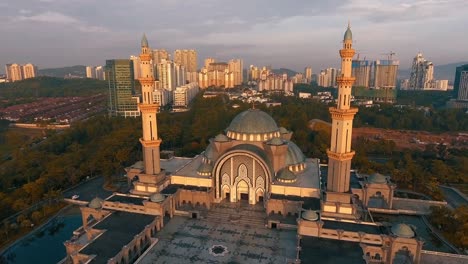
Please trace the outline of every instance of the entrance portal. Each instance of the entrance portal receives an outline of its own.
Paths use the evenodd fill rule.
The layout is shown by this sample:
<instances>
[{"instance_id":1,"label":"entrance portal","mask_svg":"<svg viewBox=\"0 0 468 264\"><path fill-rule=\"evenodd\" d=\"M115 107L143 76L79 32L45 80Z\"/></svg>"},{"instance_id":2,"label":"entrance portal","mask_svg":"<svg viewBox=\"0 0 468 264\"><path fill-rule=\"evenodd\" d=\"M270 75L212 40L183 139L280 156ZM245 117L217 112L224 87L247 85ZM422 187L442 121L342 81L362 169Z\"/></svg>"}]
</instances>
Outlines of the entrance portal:
<instances>
[{"instance_id":1,"label":"entrance portal","mask_svg":"<svg viewBox=\"0 0 468 264\"><path fill-rule=\"evenodd\" d=\"M243 200L248 201L249 198L248 194L244 193L241 193L241 195L240 199Z\"/></svg>"},{"instance_id":2,"label":"entrance portal","mask_svg":"<svg viewBox=\"0 0 468 264\"><path fill-rule=\"evenodd\" d=\"M247 183L243 180L241 180L237 185L237 200L249 200L249 187Z\"/></svg>"}]
</instances>

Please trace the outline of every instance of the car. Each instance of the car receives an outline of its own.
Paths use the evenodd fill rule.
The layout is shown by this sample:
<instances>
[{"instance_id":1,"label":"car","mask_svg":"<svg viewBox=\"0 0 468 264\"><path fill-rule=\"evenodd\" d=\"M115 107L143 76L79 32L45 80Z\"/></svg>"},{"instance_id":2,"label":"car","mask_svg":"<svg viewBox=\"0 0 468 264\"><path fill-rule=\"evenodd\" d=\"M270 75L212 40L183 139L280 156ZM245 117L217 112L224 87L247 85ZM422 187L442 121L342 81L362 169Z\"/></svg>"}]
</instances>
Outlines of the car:
<instances>
[{"instance_id":1,"label":"car","mask_svg":"<svg viewBox=\"0 0 468 264\"><path fill-rule=\"evenodd\" d=\"M71 197L74 201L75 200L79 198L79 196L80 195L76 194Z\"/></svg>"}]
</instances>

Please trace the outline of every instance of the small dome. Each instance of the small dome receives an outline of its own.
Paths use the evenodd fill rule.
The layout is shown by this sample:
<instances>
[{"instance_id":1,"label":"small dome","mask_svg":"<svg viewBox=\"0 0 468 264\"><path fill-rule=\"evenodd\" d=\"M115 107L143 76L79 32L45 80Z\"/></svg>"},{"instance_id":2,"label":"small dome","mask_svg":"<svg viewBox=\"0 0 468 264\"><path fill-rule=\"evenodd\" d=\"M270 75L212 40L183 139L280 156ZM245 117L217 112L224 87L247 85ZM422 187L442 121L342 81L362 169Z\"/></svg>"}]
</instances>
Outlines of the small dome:
<instances>
[{"instance_id":1,"label":"small dome","mask_svg":"<svg viewBox=\"0 0 468 264\"><path fill-rule=\"evenodd\" d=\"M293 165L303 163L305 162L305 158L304 155L299 147L294 143L290 141L287 142L288 146L288 150L286 158L286 165Z\"/></svg>"},{"instance_id":2,"label":"small dome","mask_svg":"<svg viewBox=\"0 0 468 264\"><path fill-rule=\"evenodd\" d=\"M249 109L245 111L238 114L232 121L227 129L227 137L239 140L256 141L265 141L274 137L280 136L279 131L276 123L271 116L264 112L260 110L256 109Z\"/></svg>"},{"instance_id":3,"label":"small dome","mask_svg":"<svg viewBox=\"0 0 468 264\"><path fill-rule=\"evenodd\" d=\"M276 137L267 142L267 144L276 146L283 145L284 143L284 141L280 138Z\"/></svg>"},{"instance_id":4,"label":"small dome","mask_svg":"<svg viewBox=\"0 0 468 264\"><path fill-rule=\"evenodd\" d=\"M387 183L387 177L383 175L378 173L374 173L368 177L368 182L372 183L376 183L381 184Z\"/></svg>"},{"instance_id":5,"label":"small dome","mask_svg":"<svg viewBox=\"0 0 468 264\"><path fill-rule=\"evenodd\" d=\"M203 163L198 167L197 172L200 175L211 175L213 169L212 165L211 165L207 163Z\"/></svg>"},{"instance_id":6,"label":"small dome","mask_svg":"<svg viewBox=\"0 0 468 264\"><path fill-rule=\"evenodd\" d=\"M280 127L279 130L281 134L286 134L291 132L289 131L285 128L284 127Z\"/></svg>"},{"instance_id":7,"label":"small dome","mask_svg":"<svg viewBox=\"0 0 468 264\"><path fill-rule=\"evenodd\" d=\"M218 134L214 139L214 141L219 142L225 142L229 141L229 139L226 135L222 134Z\"/></svg>"},{"instance_id":8,"label":"small dome","mask_svg":"<svg viewBox=\"0 0 468 264\"><path fill-rule=\"evenodd\" d=\"M213 144L210 143L206 149L205 148L204 156L208 159L212 161L214 160L215 153L214 149Z\"/></svg>"},{"instance_id":9,"label":"small dome","mask_svg":"<svg viewBox=\"0 0 468 264\"><path fill-rule=\"evenodd\" d=\"M280 169L277 173L276 179L281 182L288 183L294 182L297 180L296 175L287 168Z\"/></svg>"},{"instance_id":10,"label":"small dome","mask_svg":"<svg viewBox=\"0 0 468 264\"><path fill-rule=\"evenodd\" d=\"M159 203L164 201L165 200L165 196L160 193L155 193L150 196L150 201L152 202Z\"/></svg>"},{"instance_id":11,"label":"small dome","mask_svg":"<svg viewBox=\"0 0 468 264\"><path fill-rule=\"evenodd\" d=\"M402 223L398 223L400 224L393 225L391 229L391 232L395 235L399 237L407 238L411 238L415 236L415 234L411 227L409 225Z\"/></svg>"},{"instance_id":12,"label":"small dome","mask_svg":"<svg viewBox=\"0 0 468 264\"><path fill-rule=\"evenodd\" d=\"M344 39L345 41L348 40L352 40L352 34L349 24L348 27L344 35Z\"/></svg>"},{"instance_id":13,"label":"small dome","mask_svg":"<svg viewBox=\"0 0 468 264\"><path fill-rule=\"evenodd\" d=\"M101 198L97 197L96 197L90 201L88 205L89 208L98 209L100 209L102 206L103 200Z\"/></svg>"},{"instance_id":14,"label":"small dome","mask_svg":"<svg viewBox=\"0 0 468 264\"><path fill-rule=\"evenodd\" d=\"M301 215L302 218L309 221L317 221L319 217L319 216L315 211L311 210L305 210L307 211L303 211Z\"/></svg>"},{"instance_id":15,"label":"small dome","mask_svg":"<svg viewBox=\"0 0 468 264\"><path fill-rule=\"evenodd\" d=\"M144 34L141 41L141 47L148 47L148 41L146 37L146 34Z\"/></svg>"}]
</instances>

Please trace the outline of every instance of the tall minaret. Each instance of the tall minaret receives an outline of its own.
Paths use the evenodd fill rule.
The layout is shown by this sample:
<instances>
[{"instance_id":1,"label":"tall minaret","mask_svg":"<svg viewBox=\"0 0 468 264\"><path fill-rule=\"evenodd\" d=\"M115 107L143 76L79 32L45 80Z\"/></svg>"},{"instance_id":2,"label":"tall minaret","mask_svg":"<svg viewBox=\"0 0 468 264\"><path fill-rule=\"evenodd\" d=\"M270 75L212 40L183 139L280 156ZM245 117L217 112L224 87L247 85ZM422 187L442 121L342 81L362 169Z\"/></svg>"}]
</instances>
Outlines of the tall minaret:
<instances>
[{"instance_id":1,"label":"tall minaret","mask_svg":"<svg viewBox=\"0 0 468 264\"><path fill-rule=\"evenodd\" d=\"M159 105L153 101L153 93L155 84L152 67L151 54L146 36L144 34L141 43L141 48L140 61L141 59L139 81L141 85L142 95L142 101L139 105L142 117L143 138L139 138L143 148L143 157L145 174L156 175L161 172L160 163L160 149L159 149L161 141L158 136L157 123L157 114L159 107Z\"/></svg>"},{"instance_id":2,"label":"tall minaret","mask_svg":"<svg viewBox=\"0 0 468 264\"><path fill-rule=\"evenodd\" d=\"M352 68L352 61L355 51L352 47L352 33L348 22L348 27L344 35L343 47L340 51L341 61L341 75L336 78L338 86L338 95L337 106L329 108L332 119L331 144L327 152L329 160L327 184L327 191L334 192L339 192L341 193L350 191L350 174L351 160L355 153L351 148L351 140L353 123L353 119L358 110L350 107L351 91L355 78L351 76Z\"/></svg>"}]
</instances>

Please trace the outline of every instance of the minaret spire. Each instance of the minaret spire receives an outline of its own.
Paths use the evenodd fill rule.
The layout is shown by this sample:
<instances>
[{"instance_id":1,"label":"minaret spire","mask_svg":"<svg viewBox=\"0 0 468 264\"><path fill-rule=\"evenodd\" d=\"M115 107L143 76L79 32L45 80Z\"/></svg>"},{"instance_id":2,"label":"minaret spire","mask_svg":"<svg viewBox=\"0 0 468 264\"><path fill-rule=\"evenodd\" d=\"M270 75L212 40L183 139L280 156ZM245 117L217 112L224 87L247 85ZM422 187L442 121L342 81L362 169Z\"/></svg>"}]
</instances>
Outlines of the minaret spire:
<instances>
[{"instance_id":1,"label":"minaret spire","mask_svg":"<svg viewBox=\"0 0 468 264\"><path fill-rule=\"evenodd\" d=\"M341 193L349 192L350 188L350 174L351 160L355 152L351 150L351 140L353 119L358 109L350 106L351 98L351 89L354 82L355 78L351 76L352 66L352 61L355 51L352 47L352 33L350 28L350 24L348 21L348 27L345 33L343 41L343 48L339 51L341 59L341 75L336 78L338 86L338 92L337 105L329 109L332 119L332 130L330 147L327 151L329 161L327 183L327 191Z\"/></svg>"},{"instance_id":2,"label":"minaret spire","mask_svg":"<svg viewBox=\"0 0 468 264\"><path fill-rule=\"evenodd\" d=\"M142 95L142 102L139 106L141 112L142 120L143 135L140 139L143 149L144 170L146 175L157 175L161 172L160 163L160 149L159 149L161 141L158 136L157 121L157 113L159 108L158 104L154 102L153 95L155 81L153 76L153 72L151 60L151 55L146 35L144 34L141 41L141 51L140 58L141 62L140 66L141 70L141 75L138 79L141 85Z\"/></svg>"}]
</instances>

